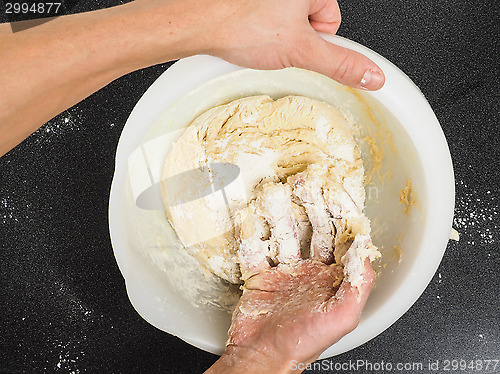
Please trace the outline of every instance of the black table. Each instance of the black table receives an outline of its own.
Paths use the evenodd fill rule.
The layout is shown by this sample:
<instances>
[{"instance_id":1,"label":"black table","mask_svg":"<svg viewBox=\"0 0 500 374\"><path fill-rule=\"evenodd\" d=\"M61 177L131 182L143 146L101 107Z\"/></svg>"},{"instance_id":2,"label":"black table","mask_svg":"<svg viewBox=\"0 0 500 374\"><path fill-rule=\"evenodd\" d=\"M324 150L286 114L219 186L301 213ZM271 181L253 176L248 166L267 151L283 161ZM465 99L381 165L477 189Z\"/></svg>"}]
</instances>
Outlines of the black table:
<instances>
[{"instance_id":1,"label":"black table","mask_svg":"<svg viewBox=\"0 0 500 374\"><path fill-rule=\"evenodd\" d=\"M171 64L164 64L135 72L119 79L50 121L19 146L0 159L0 236L1 296L0 373L196 373L208 368L217 358L149 325L135 311L128 300L123 279L115 262L109 238L107 214L109 191L113 174L115 149L123 126L134 105L149 86ZM500 62L500 7L495 0L473 1L439 0L379 1L351 0L340 2L344 20L339 34L369 47L393 62L418 85L431 104L444 130L454 162L456 181L456 202L454 226L462 234L459 242L450 242L436 275L422 296L400 320L373 340L352 351L322 362L323 369L309 372L335 372L335 364L364 361L365 367L355 371L373 373L381 363L422 363L423 370L408 366L399 372L430 372L429 363L439 363L439 369L431 372L445 372L445 359L450 361L448 369L453 369L453 360L466 360L468 368L454 372L500 372L500 362L494 370L492 361L486 370L486 360L500 360L499 263L499 184ZM97 2L81 0L70 11L79 12L118 4L122 1Z\"/></svg>"}]
</instances>

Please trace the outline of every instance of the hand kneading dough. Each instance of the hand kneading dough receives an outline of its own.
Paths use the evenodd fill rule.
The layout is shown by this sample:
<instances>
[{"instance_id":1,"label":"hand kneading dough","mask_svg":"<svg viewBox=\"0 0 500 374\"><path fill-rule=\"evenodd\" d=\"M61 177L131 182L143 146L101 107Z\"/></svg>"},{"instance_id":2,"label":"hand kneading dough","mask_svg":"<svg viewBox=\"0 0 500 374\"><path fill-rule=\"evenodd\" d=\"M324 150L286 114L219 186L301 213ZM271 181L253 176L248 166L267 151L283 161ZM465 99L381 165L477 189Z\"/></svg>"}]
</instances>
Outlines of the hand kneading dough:
<instances>
[{"instance_id":1,"label":"hand kneading dough","mask_svg":"<svg viewBox=\"0 0 500 374\"><path fill-rule=\"evenodd\" d=\"M232 283L242 283L240 264L243 260L248 263L263 261L259 253L275 263L280 262L280 255L268 243L270 227L260 212L258 195L272 184L286 185L292 197L291 209L297 223L302 256L306 257L315 250L314 258L343 265L350 264L352 274L344 272L355 283L360 271L360 259L378 257L379 253L371 243L369 222L362 212L365 196L363 184L364 170L359 150L346 120L335 108L325 103L299 96L290 96L274 101L269 96L257 96L239 99L227 104L212 108L195 119L182 136L174 145L167 158L163 173L163 196L168 218L189 253L211 272ZM251 236L255 232L255 258L240 258L237 235ZM239 173L235 179L234 168L225 173L213 165L230 164L239 166ZM334 247L333 259L321 251L325 242ZM344 255L350 247L355 254ZM215 183L225 187L212 188ZM314 227L319 234L312 235Z\"/></svg>"}]
</instances>

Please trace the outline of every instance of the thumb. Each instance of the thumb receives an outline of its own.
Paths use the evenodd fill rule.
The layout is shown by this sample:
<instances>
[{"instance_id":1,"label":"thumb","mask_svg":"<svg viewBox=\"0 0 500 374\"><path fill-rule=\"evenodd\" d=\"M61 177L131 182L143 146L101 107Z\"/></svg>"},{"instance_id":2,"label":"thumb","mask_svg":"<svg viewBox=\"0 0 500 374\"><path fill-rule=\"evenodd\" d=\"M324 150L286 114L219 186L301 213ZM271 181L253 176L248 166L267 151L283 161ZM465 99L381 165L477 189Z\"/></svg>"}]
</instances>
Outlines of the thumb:
<instances>
[{"instance_id":1,"label":"thumb","mask_svg":"<svg viewBox=\"0 0 500 374\"><path fill-rule=\"evenodd\" d=\"M327 307L330 317L335 323L341 333L341 337L354 330L357 326L363 309L373 286L374 280L374 273L371 266L370 260L367 258L364 263L364 267L363 276L364 280L360 288L354 287L348 282L344 280L336 294L330 301Z\"/></svg>"},{"instance_id":2,"label":"thumb","mask_svg":"<svg viewBox=\"0 0 500 374\"><path fill-rule=\"evenodd\" d=\"M303 55L300 63L301 67L321 73L343 84L353 87L368 90L378 90L384 85L385 77L381 69L375 63L365 56L355 51L335 45L321 38L316 32L312 31L313 32L307 35L309 41L304 44L309 46Z\"/></svg>"}]
</instances>

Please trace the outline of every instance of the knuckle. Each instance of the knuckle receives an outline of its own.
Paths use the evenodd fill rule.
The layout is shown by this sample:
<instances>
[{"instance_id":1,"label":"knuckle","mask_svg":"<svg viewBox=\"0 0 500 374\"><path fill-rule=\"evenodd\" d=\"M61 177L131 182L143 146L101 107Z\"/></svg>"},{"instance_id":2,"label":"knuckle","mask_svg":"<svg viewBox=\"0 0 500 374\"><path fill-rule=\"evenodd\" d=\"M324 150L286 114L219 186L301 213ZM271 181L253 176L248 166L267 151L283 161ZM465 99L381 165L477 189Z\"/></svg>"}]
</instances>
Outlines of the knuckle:
<instances>
[{"instance_id":1,"label":"knuckle","mask_svg":"<svg viewBox=\"0 0 500 374\"><path fill-rule=\"evenodd\" d=\"M354 57L349 54L345 54L340 60L336 66L333 75L341 82L345 82L350 81L355 70L356 64Z\"/></svg>"},{"instance_id":2,"label":"knuckle","mask_svg":"<svg viewBox=\"0 0 500 374\"><path fill-rule=\"evenodd\" d=\"M290 38L289 51L291 58L291 66L300 67L305 67L309 65L308 62L311 56L311 43L310 38L303 35L295 35Z\"/></svg>"}]
</instances>

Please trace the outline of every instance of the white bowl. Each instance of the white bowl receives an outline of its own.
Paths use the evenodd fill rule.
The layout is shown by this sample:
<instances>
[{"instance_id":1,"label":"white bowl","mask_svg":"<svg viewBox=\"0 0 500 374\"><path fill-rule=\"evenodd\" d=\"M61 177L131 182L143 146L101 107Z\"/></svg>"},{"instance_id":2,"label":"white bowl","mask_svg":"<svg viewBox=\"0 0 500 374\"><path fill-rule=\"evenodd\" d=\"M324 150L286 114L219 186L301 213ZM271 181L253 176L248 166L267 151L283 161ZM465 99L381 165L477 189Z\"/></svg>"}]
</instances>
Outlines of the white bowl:
<instances>
[{"instance_id":1,"label":"white bowl","mask_svg":"<svg viewBox=\"0 0 500 374\"><path fill-rule=\"evenodd\" d=\"M140 209L136 203L141 192L160 180L163 163L171 142L177 139L182 128L204 110L239 97L257 94L268 94L275 98L291 94L309 96L337 106L360 130L358 136L367 172L373 170L373 143L383 152L384 156L379 172L375 173L367 187L366 215L372 220L372 239L381 251L384 258L374 266L379 275L358 327L322 354L322 358L333 356L357 347L381 333L405 313L418 298L431 280L443 256L451 229L454 205L454 180L451 159L445 138L433 111L418 88L395 66L369 49L346 39L324 35L327 40L365 54L384 70L387 84L379 91L371 93L347 88L319 74L296 69L277 71L256 71L241 68L214 57L196 56L179 61L160 76L139 101L127 121L118 145L115 171L109 203L109 222L111 239L118 265L125 279L129 298L140 315L153 325L207 351L219 354L223 352L230 322L230 314L212 306L197 307L187 300L199 300L201 289L191 287L190 276L201 277L198 264L184 253L162 211ZM408 179L412 182L414 205L407 213L400 201L400 193ZM212 292L225 291L224 282L209 285Z\"/></svg>"}]
</instances>

